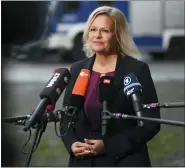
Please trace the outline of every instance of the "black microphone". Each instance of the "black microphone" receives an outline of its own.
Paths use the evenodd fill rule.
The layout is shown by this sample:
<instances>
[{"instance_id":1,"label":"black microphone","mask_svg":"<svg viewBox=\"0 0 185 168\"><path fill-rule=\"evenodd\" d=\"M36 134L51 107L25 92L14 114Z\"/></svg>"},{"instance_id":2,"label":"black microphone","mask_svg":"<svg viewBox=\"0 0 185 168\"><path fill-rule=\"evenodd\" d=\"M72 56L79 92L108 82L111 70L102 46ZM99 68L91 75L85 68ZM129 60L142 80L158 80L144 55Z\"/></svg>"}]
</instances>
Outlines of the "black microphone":
<instances>
[{"instance_id":1,"label":"black microphone","mask_svg":"<svg viewBox=\"0 0 185 168\"><path fill-rule=\"evenodd\" d=\"M104 136L106 134L107 130L106 131L107 127L107 117L106 113L108 112L107 107L107 102L111 102L114 98L116 93L115 82L113 77L111 76L103 76L100 78L99 85L99 99L101 103L103 103L102 117L102 135Z\"/></svg>"},{"instance_id":2,"label":"black microphone","mask_svg":"<svg viewBox=\"0 0 185 168\"><path fill-rule=\"evenodd\" d=\"M49 104L46 108L46 112L53 112L55 108L56 104ZM53 72L55 74L59 68L55 68Z\"/></svg>"},{"instance_id":3,"label":"black microphone","mask_svg":"<svg viewBox=\"0 0 185 168\"><path fill-rule=\"evenodd\" d=\"M131 98L133 106L133 108L136 114L136 116L141 117L142 117L142 113L141 113L143 108L142 107L141 99L142 91L142 87L140 83L139 83L137 78L135 74L133 73L129 73L129 74L125 76L123 81L124 89L124 94L128 97L126 98ZM139 120L137 120L138 126L143 127L144 125L143 121Z\"/></svg>"},{"instance_id":4,"label":"black microphone","mask_svg":"<svg viewBox=\"0 0 185 168\"><path fill-rule=\"evenodd\" d=\"M71 97L70 98L69 104L66 106L65 106L63 110L64 110L63 116L60 118L62 119L60 123L60 129L61 135L65 135L65 134L70 127L78 118L79 109L82 108L83 105L85 100L85 96L87 89L90 77L90 71L87 69L82 69L80 72L78 77L73 88Z\"/></svg>"},{"instance_id":5,"label":"black microphone","mask_svg":"<svg viewBox=\"0 0 185 168\"><path fill-rule=\"evenodd\" d=\"M41 100L40 102L27 122L23 130L26 131L28 131L30 127L34 124L35 124L36 121L40 119L40 118L45 112L47 105L51 104L55 104L58 99L65 88L68 82L71 77L71 75L68 69L64 68L59 68L49 81L43 90L40 95Z\"/></svg>"}]
</instances>

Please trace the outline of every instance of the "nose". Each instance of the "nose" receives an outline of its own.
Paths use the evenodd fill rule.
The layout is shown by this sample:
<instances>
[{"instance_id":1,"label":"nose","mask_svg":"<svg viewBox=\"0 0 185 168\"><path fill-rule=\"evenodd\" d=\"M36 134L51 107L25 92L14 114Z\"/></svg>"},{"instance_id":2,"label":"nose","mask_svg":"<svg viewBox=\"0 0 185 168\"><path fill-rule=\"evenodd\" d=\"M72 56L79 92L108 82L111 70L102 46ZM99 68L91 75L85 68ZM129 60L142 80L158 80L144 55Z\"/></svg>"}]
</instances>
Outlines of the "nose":
<instances>
[{"instance_id":1,"label":"nose","mask_svg":"<svg viewBox=\"0 0 185 168\"><path fill-rule=\"evenodd\" d=\"M95 37L97 38L101 38L102 36L101 35L101 31L99 30L97 31L96 32Z\"/></svg>"}]
</instances>

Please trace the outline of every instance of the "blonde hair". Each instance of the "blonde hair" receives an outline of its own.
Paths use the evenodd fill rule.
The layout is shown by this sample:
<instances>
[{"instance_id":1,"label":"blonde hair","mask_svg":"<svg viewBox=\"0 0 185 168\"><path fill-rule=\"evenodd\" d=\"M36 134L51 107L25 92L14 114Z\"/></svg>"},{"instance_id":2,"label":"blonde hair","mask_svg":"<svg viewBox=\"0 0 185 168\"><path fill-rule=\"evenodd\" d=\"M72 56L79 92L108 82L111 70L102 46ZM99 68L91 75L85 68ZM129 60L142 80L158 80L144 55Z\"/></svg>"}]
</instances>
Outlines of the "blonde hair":
<instances>
[{"instance_id":1,"label":"blonde hair","mask_svg":"<svg viewBox=\"0 0 185 168\"><path fill-rule=\"evenodd\" d=\"M135 57L136 56L140 56L140 53L133 40L129 33L128 28L128 24L125 15L118 9L114 7L107 6L103 6L95 9L90 15L87 21L85 29L83 35L83 50L86 54L87 57L89 57L95 54L95 53L91 48L91 47L88 43L88 38L89 28L94 20L98 15L105 14L109 16L114 20L115 24L115 31L117 42L117 52L123 56L126 55Z\"/></svg>"}]
</instances>

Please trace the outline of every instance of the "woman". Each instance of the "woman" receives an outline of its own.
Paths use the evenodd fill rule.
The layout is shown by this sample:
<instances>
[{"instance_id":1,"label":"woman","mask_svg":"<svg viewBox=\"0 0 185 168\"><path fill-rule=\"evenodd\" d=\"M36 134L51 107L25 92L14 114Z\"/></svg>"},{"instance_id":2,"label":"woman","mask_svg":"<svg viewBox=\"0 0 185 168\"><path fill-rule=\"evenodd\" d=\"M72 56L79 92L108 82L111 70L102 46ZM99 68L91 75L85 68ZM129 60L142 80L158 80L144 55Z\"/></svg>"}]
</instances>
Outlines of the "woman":
<instances>
[{"instance_id":1,"label":"woman","mask_svg":"<svg viewBox=\"0 0 185 168\"><path fill-rule=\"evenodd\" d=\"M144 122L145 126L142 128L137 126L137 120L125 120L109 119L107 127L107 132L105 136L101 136L101 118L102 104L99 102L97 88L100 77L104 75L113 76L115 80L116 89L119 91L113 102L108 104L108 110L115 113L120 113L134 115L134 111L131 103L128 102L124 96L122 83L124 76L131 72L133 72L137 77L143 88L142 95L143 103L158 102L156 91L153 83L148 65L132 57L140 54L128 32L127 26L127 22L123 13L116 8L105 6L95 9L89 17L83 38L84 40L84 50L89 58L77 62L72 65L71 70L72 77L65 94L64 99L64 106L69 104L69 102L73 87L81 69L89 69L91 72L91 76L85 98L84 106L80 109L79 118L71 128L70 130L62 139L70 155L69 166L78 167L76 166L87 167L91 166L95 167L118 166L130 166L134 167L139 166L151 166L146 143L154 137L160 131L160 125L153 122ZM160 114L159 110L152 111L148 110L143 112L143 116L160 118Z\"/></svg>"}]
</instances>

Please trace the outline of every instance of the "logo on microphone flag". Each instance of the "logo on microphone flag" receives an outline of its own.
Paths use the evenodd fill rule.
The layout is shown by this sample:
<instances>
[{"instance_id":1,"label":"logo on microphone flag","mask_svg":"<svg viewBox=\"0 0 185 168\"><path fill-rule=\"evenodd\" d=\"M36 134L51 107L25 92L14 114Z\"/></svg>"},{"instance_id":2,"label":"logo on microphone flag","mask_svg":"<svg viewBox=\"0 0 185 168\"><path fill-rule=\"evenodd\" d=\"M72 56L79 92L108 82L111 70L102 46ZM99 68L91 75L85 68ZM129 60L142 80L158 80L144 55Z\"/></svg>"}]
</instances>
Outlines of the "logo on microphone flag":
<instances>
[{"instance_id":1,"label":"logo on microphone flag","mask_svg":"<svg viewBox=\"0 0 185 168\"><path fill-rule=\"evenodd\" d=\"M131 83L131 78L130 77L126 77L124 80L124 85L127 85Z\"/></svg>"},{"instance_id":2,"label":"logo on microphone flag","mask_svg":"<svg viewBox=\"0 0 185 168\"><path fill-rule=\"evenodd\" d=\"M108 84L110 84L110 79L105 79L104 78L103 83Z\"/></svg>"}]
</instances>

